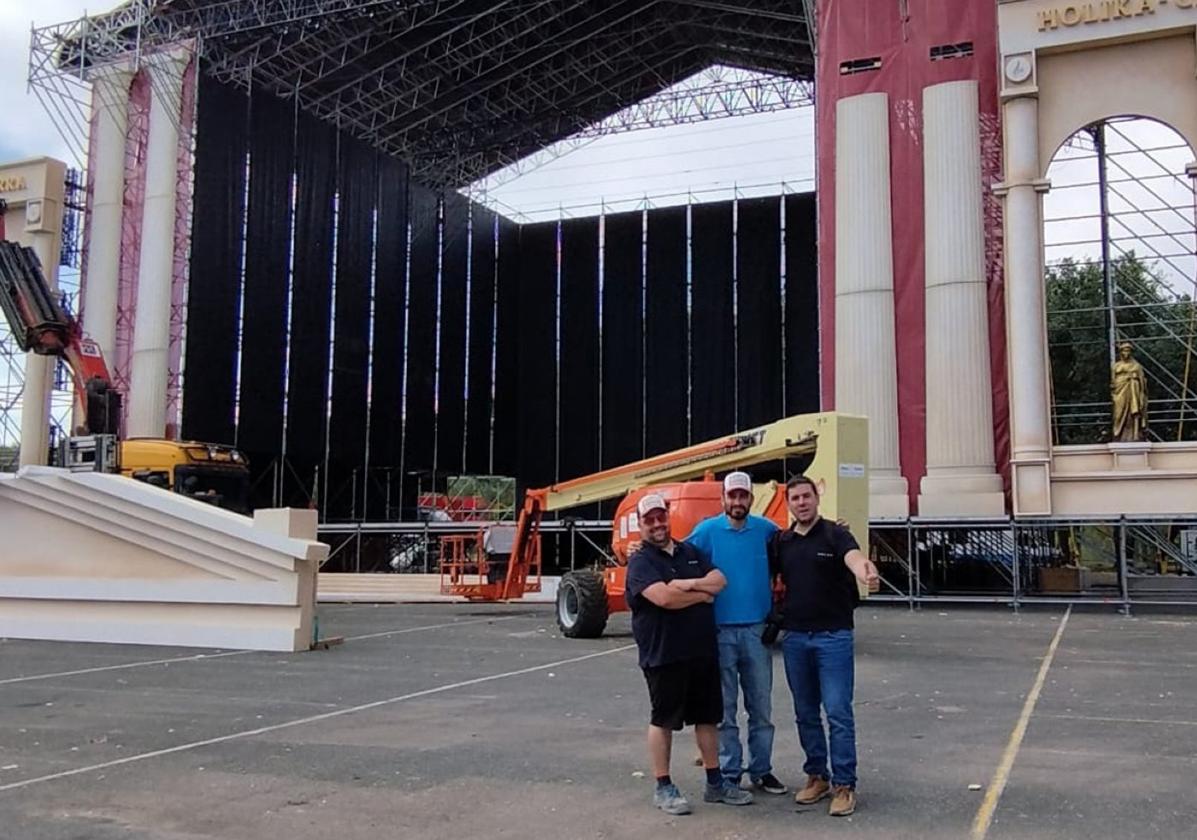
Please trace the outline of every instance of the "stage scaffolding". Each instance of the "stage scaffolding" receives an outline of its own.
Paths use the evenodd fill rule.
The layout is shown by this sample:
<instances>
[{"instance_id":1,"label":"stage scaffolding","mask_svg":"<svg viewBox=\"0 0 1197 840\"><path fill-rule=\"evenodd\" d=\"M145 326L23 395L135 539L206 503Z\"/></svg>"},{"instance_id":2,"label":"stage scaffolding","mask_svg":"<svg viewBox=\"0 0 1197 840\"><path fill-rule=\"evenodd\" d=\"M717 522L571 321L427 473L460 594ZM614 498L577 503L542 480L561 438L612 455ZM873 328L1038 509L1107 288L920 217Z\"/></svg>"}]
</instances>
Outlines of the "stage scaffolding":
<instances>
[{"instance_id":1,"label":"stage scaffolding","mask_svg":"<svg viewBox=\"0 0 1197 840\"><path fill-rule=\"evenodd\" d=\"M268 4L247 0L131 0L110 13L32 29L29 83L83 165L90 106L89 74L107 64L139 65L157 52L185 42L196 44L205 72L246 89L258 89L296 101L297 106L412 164L415 178L431 186L460 188L578 132L598 133L765 111L809 103L814 69L813 39L806 8L783 0L689 0L597 3L584 0L407 0L287 0ZM752 72L661 95L662 91L716 64Z\"/></svg>"},{"instance_id":2,"label":"stage scaffolding","mask_svg":"<svg viewBox=\"0 0 1197 840\"><path fill-rule=\"evenodd\" d=\"M244 0L129 0L109 12L31 29L28 84L66 142L72 164L85 173L91 123L96 109L110 107L106 85L92 85L98 74L112 70L136 73L163 53L180 48L200 54L204 72L238 86L287 98L304 110L411 163L414 178L437 188L465 188L472 198L486 204L487 176L502 171L497 184L608 134L794 108L813 102L814 47L810 5L774 0L691 0L601 3L578 0L282 0L266 3ZM0 469L17 446L24 363L0 325ZM63 390L55 394L56 423L66 427L71 395ZM188 113L171 115L189 138ZM141 75L155 86L167 84L162 76ZM130 124L138 126L138 111L130 101ZM172 307L172 322L182 318L178 300Z\"/></svg>"}]
</instances>

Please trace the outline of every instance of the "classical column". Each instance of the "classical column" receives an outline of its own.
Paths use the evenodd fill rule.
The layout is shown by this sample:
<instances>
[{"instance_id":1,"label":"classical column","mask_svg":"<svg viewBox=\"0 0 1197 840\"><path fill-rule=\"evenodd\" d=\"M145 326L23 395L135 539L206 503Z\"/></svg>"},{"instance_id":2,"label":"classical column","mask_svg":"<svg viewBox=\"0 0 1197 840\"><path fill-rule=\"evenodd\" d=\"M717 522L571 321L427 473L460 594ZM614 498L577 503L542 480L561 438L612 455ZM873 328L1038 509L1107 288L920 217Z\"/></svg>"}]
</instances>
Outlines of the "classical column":
<instances>
[{"instance_id":1,"label":"classical column","mask_svg":"<svg viewBox=\"0 0 1197 840\"><path fill-rule=\"evenodd\" d=\"M995 471L994 440L986 284L977 81L969 80L933 85L923 90L925 283L926 425L927 474L920 483L919 514L923 516L1002 516L1006 510L1001 480Z\"/></svg>"},{"instance_id":2,"label":"classical column","mask_svg":"<svg viewBox=\"0 0 1197 840\"><path fill-rule=\"evenodd\" d=\"M145 192L132 352L127 430L129 437L162 437L165 433L165 409L168 374L172 273L177 179L178 127L184 57L171 53L151 56L147 70L151 75L151 94L145 169Z\"/></svg>"},{"instance_id":3,"label":"classical column","mask_svg":"<svg viewBox=\"0 0 1197 840\"><path fill-rule=\"evenodd\" d=\"M1041 194L1047 190L1047 182L1041 179L1038 149L1038 101L1032 96L1016 96L1003 103L1005 173L1007 181L996 190L1004 199L1005 274L1009 381L1010 386L1013 499L1014 514L1051 514L1050 473L1051 451L1048 368L1042 246Z\"/></svg>"},{"instance_id":4,"label":"classical column","mask_svg":"<svg viewBox=\"0 0 1197 840\"><path fill-rule=\"evenodd\" d=\"M52 291L56 291L61 243L61 231L65 186L66 167L63 162L47 158L22 162L5 168L4 174L20 183L10 194L2 228L6 238L32 248L40 263L46 282ZM55 359L29 353L25 357L24 381L21 404L21 443L19 460L20 466L46 464L48 459L50 410Z\"/></svg>"},{"instance_id":5,"label":"classical column","mask_svg":"<svg viewBox=\"0 0 1197 840\"><path fill-rule=\"evenodd\" d=\"M867 416L869 423L870 516L903 517L909 514L907 483L900 473L899 459L894 310L888 109L888 96L882 92L847 97L837 102L836 129L835 390L836 410Z\"/></svg>"},{"instance_id":6,"label":"classical column","mask_svg":"<svg viewBox=\"0 0 1197 840\"><path fill-rule=\"evenodd\" d=\"M126 144L128 97L132 74L124 68L105 68L92 74L93 139L89 164L92 180L88 238L87 271L83 293L82 317L84 329L99 344L109 365L114 364Z\"/></svg>"},{"instance_id":7,"label":"classical column","mask_svg":"<svg viewBox=\"0 0 1197 840\"><path fill-rule=\"evenodd\" d=\"M49 436L49 423L51 415L51 400L56 362L54 358L28 353L25 357L24 383L22 401L19 466L48 464ZM58 284L59 251L61 242L57 224L54 230L34 233L29 236L28 244L34 251L42 266L43 274L52 291L57 292ZM56 209L42 201L25 205L25 214L61 213L61 206Z\"/></svg>"}]
</instances>

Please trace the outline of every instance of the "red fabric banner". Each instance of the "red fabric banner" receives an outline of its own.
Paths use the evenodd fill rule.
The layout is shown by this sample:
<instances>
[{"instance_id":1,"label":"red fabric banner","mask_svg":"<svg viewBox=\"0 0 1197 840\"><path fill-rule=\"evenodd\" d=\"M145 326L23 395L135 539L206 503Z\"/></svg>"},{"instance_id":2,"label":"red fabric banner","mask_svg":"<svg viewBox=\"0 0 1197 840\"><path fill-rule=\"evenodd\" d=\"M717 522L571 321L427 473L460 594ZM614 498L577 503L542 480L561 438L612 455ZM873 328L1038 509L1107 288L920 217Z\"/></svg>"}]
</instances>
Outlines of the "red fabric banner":
<instances>
[{"instance_id":1,"label":"red fabric banner","mask_svg":"<svg viewBox=\"0 0 1197 840\"><path fill-rule=\"evenodd\" d=\"M864 93L885 92L890 97L890 162L900 458L915 510L920 480L926 471L925 329L922 90L945 81L978 80L988 289L990 310L990 339L996 455L1000 470L1008 481L1009 446L1000 206L990 187L1001 179L1001 140L997 91L997 9L991 0L820 0L818 6L817 112L816 116L822 404L826 411L835 407L835 120L837 100Z\"/></svg>"}]
</instances>

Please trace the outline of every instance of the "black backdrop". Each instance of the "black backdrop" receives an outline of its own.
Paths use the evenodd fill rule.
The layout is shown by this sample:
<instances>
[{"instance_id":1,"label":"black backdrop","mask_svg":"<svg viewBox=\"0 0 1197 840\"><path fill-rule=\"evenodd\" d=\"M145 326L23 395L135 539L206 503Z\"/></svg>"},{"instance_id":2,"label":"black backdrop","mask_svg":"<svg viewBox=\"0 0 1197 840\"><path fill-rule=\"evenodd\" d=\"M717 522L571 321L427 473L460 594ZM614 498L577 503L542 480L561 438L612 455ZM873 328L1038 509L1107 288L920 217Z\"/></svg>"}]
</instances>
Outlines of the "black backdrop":
<instances>
[{"instance_id":1,"label":"black backdrop","mask_svg":"<svg viewBox=\"0 0 1197 840\"><path fill-rule=\"evenodd\" d=\"M248 97L202 76L200 86L182 432L188 438L239 445L251 457L257 505L271 504L280 487L284 505L318 504L326 520L414 519L417 494L458 473L514 475L520 486L539 486L819 407L815 215L814 194L769 197L518 226L455 193L437 193L410 179L406 166L262 93ZM610 507L575 512L597 516Z\"/></svg>"}]
</instances>

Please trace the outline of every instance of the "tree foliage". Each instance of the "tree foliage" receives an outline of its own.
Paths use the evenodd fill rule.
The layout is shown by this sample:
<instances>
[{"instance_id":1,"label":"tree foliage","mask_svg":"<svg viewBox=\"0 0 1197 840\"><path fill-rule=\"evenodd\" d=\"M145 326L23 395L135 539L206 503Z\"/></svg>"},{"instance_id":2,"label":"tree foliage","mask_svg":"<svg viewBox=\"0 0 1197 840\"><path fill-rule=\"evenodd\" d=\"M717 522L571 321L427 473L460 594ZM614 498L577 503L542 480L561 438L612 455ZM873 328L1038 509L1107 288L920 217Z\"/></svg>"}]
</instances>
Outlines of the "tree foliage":
<instances>
[{"instance_id":1,"label":"tree foliage","mask_svg":"<svg viewBox=\"0 0 1197 840\"><path fill-rule=\"evenodd\" d=\"M1105 287L1101 262L1064 260L1047 268L1045 281L1049 358L1051 367L1054 435L1058 444L1075 444L1108 441L1111 437L1111 401L1110 396L1111 348ZM1130 341L1134 347L1134 356L1147 372L1149 396L1149 439L1176 440L1180 428L1182 440L1197 440L1197 363L1186 373L1186 364L1194 341L1197 307L1189 295L1179 295L1170 287L1158 265L1149 265L1132 252L1111 262L1116 341Z\"/></svg>"}]
</instances>

